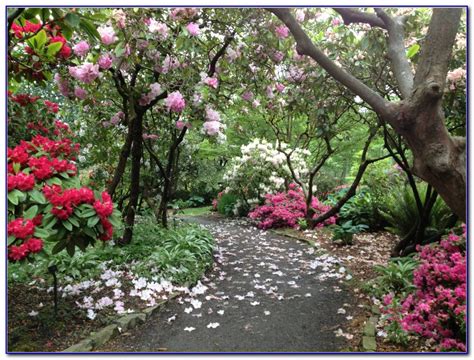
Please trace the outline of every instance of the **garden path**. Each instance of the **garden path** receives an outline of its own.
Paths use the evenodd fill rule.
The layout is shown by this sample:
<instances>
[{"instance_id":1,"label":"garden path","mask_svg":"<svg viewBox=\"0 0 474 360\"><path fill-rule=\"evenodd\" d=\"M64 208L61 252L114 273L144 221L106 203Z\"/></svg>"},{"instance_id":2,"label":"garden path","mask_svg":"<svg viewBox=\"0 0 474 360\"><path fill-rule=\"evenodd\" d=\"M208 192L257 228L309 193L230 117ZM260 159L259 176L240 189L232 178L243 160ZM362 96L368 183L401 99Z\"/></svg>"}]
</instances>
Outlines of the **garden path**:
<instances>
[{"instance_id":1,"label":"garden path","mask_svg":"<svg viewBox=\"0 0 474 360\"><path fill-rule=\"evenodd\" d=\"M215 254L216 263L193 291L172 300L146 323L115 339L96 351L119 352L155 352L159 351L178 352L337 352L348 346L343 326L348 323L355 305L343 284L346 274L337 259L302 242L257 229L243 220L230 220L214 217L192 218L205 226L215 235L218 246Z\"/></svg>"}]
</instances>

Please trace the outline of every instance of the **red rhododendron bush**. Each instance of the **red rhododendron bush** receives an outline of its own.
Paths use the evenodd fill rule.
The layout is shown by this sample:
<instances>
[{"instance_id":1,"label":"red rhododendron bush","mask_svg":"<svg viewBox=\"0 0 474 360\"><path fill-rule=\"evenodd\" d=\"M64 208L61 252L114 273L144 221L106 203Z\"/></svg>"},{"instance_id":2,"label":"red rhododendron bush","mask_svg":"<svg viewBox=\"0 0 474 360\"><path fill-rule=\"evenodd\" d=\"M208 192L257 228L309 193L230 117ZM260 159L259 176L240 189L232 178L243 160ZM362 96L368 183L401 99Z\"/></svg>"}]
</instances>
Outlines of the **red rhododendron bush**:
<instances>
[{"instance_id":1,"label":"red rhododendron bush","mask_svg":"<svg viewBox=\"0 0 474 360\"><path fill-rule=\"evenodd\" d=\"M462 236L451 234L437 245L429 245L418 248L420 264L414 273L414 283L416 290L402 299L395 299L392 294L386 295L384 299L385 306L384 311L390 322L396 322L407 332L416 334L429 339L438 351L466 351L466 273L465 228Z\"/></svg>"},{"instance_id":2,"label":"red rhododendron bush","mask_svg":"<svg viewBox=\"0 0 474 360\"><path fill-rule=\"evenodd\" d=\"M55 116L59 109L58 104L25 94L14 95L9 92L9 145L7 153L8 169L7 181L8 193L8 257L10 261L19 261L43 250L46 241L55 242L52 252L56 253L64 249L72 256L76 246L83 250L97 239L105 241L111 239L113 234L113 226L118 224L119 211L115 210L109 194L105 192L96 192L89 188L81 186L75 161L80 145L73 142L74 136L68 125L56 119Z\"/></svg>"},{"instance_id":3,"label":"red rhododendron bush","mask_svg":"<svg viewBox=\"0 0 474 360\"><path fill-rule=\"evenodd\" d=\"M257 206L254 210L249 213L249 217L259 221L258 226L263 229L289 227L294 228L298 228L298 221L305 218L306 214L307 208L303 191L294 184L291 183L289 191L273 194L267 194L265 204L261 206ZM329 210L332 207L322 204L317 198L313 197L311 206L315 210L314 219ZM336 220L335 215L316 226L320 227L327 225L335 224Z\"/></svg>"}]
</instances>

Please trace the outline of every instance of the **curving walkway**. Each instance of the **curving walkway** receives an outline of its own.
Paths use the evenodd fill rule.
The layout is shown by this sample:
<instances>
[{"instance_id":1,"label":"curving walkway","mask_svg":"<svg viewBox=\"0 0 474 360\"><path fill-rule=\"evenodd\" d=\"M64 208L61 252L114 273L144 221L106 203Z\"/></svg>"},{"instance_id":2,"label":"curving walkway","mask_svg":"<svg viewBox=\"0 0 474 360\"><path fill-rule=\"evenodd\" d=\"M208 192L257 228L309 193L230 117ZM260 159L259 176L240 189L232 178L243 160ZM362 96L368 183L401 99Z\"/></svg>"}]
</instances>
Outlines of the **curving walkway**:
<instances>
[{"instance_id":1,"label":"curving walkway","mask_svg":"<svg viewBox=\"0 0 474 360\"><path fill-rule=\"evenodd\" d=\"M337 259L321 253L304 243L257 229L243 221L229 220L209 217L194 219L210 229L216 238L218 244L215 266L190 294L185 294L169 302L166 307L145 324L132 330L130 334L121 336L96 351L147 352L167 351L173 352L337 352L347 346L343 331L345 325L351 317L352 301L343 284L345 272L337 263Z\"/></svg>"}]
</instances>

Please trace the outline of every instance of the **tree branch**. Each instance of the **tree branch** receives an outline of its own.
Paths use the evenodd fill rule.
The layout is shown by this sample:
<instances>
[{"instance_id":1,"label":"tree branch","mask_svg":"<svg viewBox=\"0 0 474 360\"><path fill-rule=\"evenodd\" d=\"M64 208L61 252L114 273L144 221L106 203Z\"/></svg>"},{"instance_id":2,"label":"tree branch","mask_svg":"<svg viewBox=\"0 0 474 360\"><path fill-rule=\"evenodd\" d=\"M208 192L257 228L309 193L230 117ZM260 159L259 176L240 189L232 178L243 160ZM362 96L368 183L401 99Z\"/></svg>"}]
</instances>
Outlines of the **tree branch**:
<instances>
[{"instance_id":1,"label":"tree branch","mask_svg":"<svg viewBox=\"0 0 474 360\"><path fill-rule=\"evenodd\" d=\"M208 76L211 77L213 76L216 70L216 66L219 59L221 57L224 55L227 48L230 44L234 38L235 34L235 30L230 36L226 36L225 39L223 46L222 46L212 59L210 63L208 72Z\"/></svg>"},{"instance_id":2,"label":"tree branch","mask_svg":"<svg viewBox=\"0 0 474 360\"><path fill-rule=\"evenodd\" d=\"M442 97L443 91L453 47L463 8L434 8L426 38L421 50L420 60L416 70L414 85L416 87L423 83L429 86L430 95L438 98Z\"/></svg>"},{"instance_id":3,"label":"tree branch","mask_svg":"<svg viewBox=\"0 0 474 360\"><path fill-rule=\"evenodd\" d=\"M387 42L388 48L388 56L391 61L392 69L397 80L398 85L403 98L407 98L410 96L413 89L413 74L410 63L405 53L404 36L404 25L405 17L391 17L381 8L375 8L375 10L380 19L384 22L388 31L388 38Z\"/></svg>"},{"instance_id":4,"label":"tree branch","mask_svg":"<svg viewBox=\"0 0 474 360\"><path fill-rule=\"evenodd\" d=\"M288 10L284 8L268 8L267 10L276 15L290 30L297 44L297 53L307 55L313 59L331 75L336 80L351 90L354 94L359 96L365 101L378 113L384 116L389 117L392 112L388 102L381 96L359 80L338 66L323 53L320 49L316 47L308 36Z\"/></svg>"},{"instance_id":5,"label":"tree branch","mask_svg":"<svg viewBox=\"0 0 474 360\"><path fill-rule=\"evenodd\" d=\"M345 25L349 25L352 23L365 23L370 25L374 27L386 28L386 24L380 18L375 15L364 12L361 12L355 9L351 8L332 8L340 14L343 19Z\"/></svg>"}]
</instances>

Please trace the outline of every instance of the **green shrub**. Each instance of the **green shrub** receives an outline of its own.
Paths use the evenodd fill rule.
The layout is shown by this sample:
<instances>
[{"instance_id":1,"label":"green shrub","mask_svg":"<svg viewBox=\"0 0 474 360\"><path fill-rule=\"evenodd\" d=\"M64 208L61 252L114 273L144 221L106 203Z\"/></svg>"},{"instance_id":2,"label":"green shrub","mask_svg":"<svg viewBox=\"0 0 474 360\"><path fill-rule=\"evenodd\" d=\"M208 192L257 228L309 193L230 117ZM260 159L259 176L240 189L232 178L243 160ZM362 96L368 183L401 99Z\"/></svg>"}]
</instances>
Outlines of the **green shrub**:
<instances>
[{"instance_id":1,"label":"green shrub","mask_svg":"<svg viewBox=\"0 0 474 360\"><path fill-rule=\"evenodd\" d=\"M379 276L369 282L366 288L370 293L378 298L382 298L384 295L392 293L397 296L401 295L405 295L413 291L415 287L413 284L413 273L419 264L418 260L409 256L408 257L398 258L394 258L385 266L379 265L374 267Z\"/></svg>"},{"instance_id":2,"label":"green shrub","mask_svg":"<svg viewBox=\"0 0 474 360\"><path fill-rule=\"evenodd\" d=\"M217 207L217 211L221 214L225 216L234 216L234 209L237 204L239 200L238 196L232 193L224 193L218 201Z\"/></svg>"},{"instance_id":3,"label":"green shrub","mask_svg":"<svg viewBox=\"0 0 474 360\"><path fill-rule=\"evenodd\" d=\"M339 212L339 222L345 222L350 221L355 225L366 225L368 229L375 230L380 229L384 221L378 211L378 206L371 192L368 188L365 187L360 189L358 193L348 200L342 207ZM348 192L348 187L335 193L328 195L327 203L333 206Z\"/></svg>"},{"instance_id":4,"label":"green shrub","mask_svg":"<svg viewBox=\"0 0 474 360\"><path fill-rule=\"evenodd\" d=\"M420 218L413 192L408 185L394 188L391 193L386 196L385 201L384 209L380 211L381 214L390 225L387 229L392 232L402 237L408 234L413 227L420 221ZM452 213L439 195L431 211L428 221L428 225L426 231L425 236L429 236L433 234L443 232L447 227ZM426 190L427 184L417 184L418 191L423 204L425 200Z\"/></svg>"},{"instance_id":5,"label":"green shrub","mask_svg":"<svg viewBox=\"0 0 474 360\"><path fill-rule=\"evenodd\" d=\"M338 225L334 225L333 230L333 241L341 240L344 245L351 245L353 242L353 235L362 231L368 229L368 226L362 224L354 225L351 220L350 220Z\"/></svg>"},{"instance_id":6,"label":"green shrub","mask_svg":"<svg viewBox=\"0 0 474 360\"><path fill-rule=\"evenodd\" d=\"M101 274L105 265L110 268L130 267L136 275L150 278L157 275L178 284L197 281L208 267L213 264L213 255L214 241L210 233L199 225L187 224L171 229L165 229L158 225L152 216L139 216L135 225L133 242L125 246L118 246L108 242L92 248L85 252L78 252L72 259L66 254L60 253L51 258L45 256L37 258L35 262L21 267L14 264L9 264L8 275L9 282L20 282L25 283L31 281L32 277L38 277L49 278L47 267L53 264L57 266L57 275L61 282L66 276L79 281L91 279ZM154 268L159 270L158 274L153 272Z\"/></svg>"}]
</instances>

